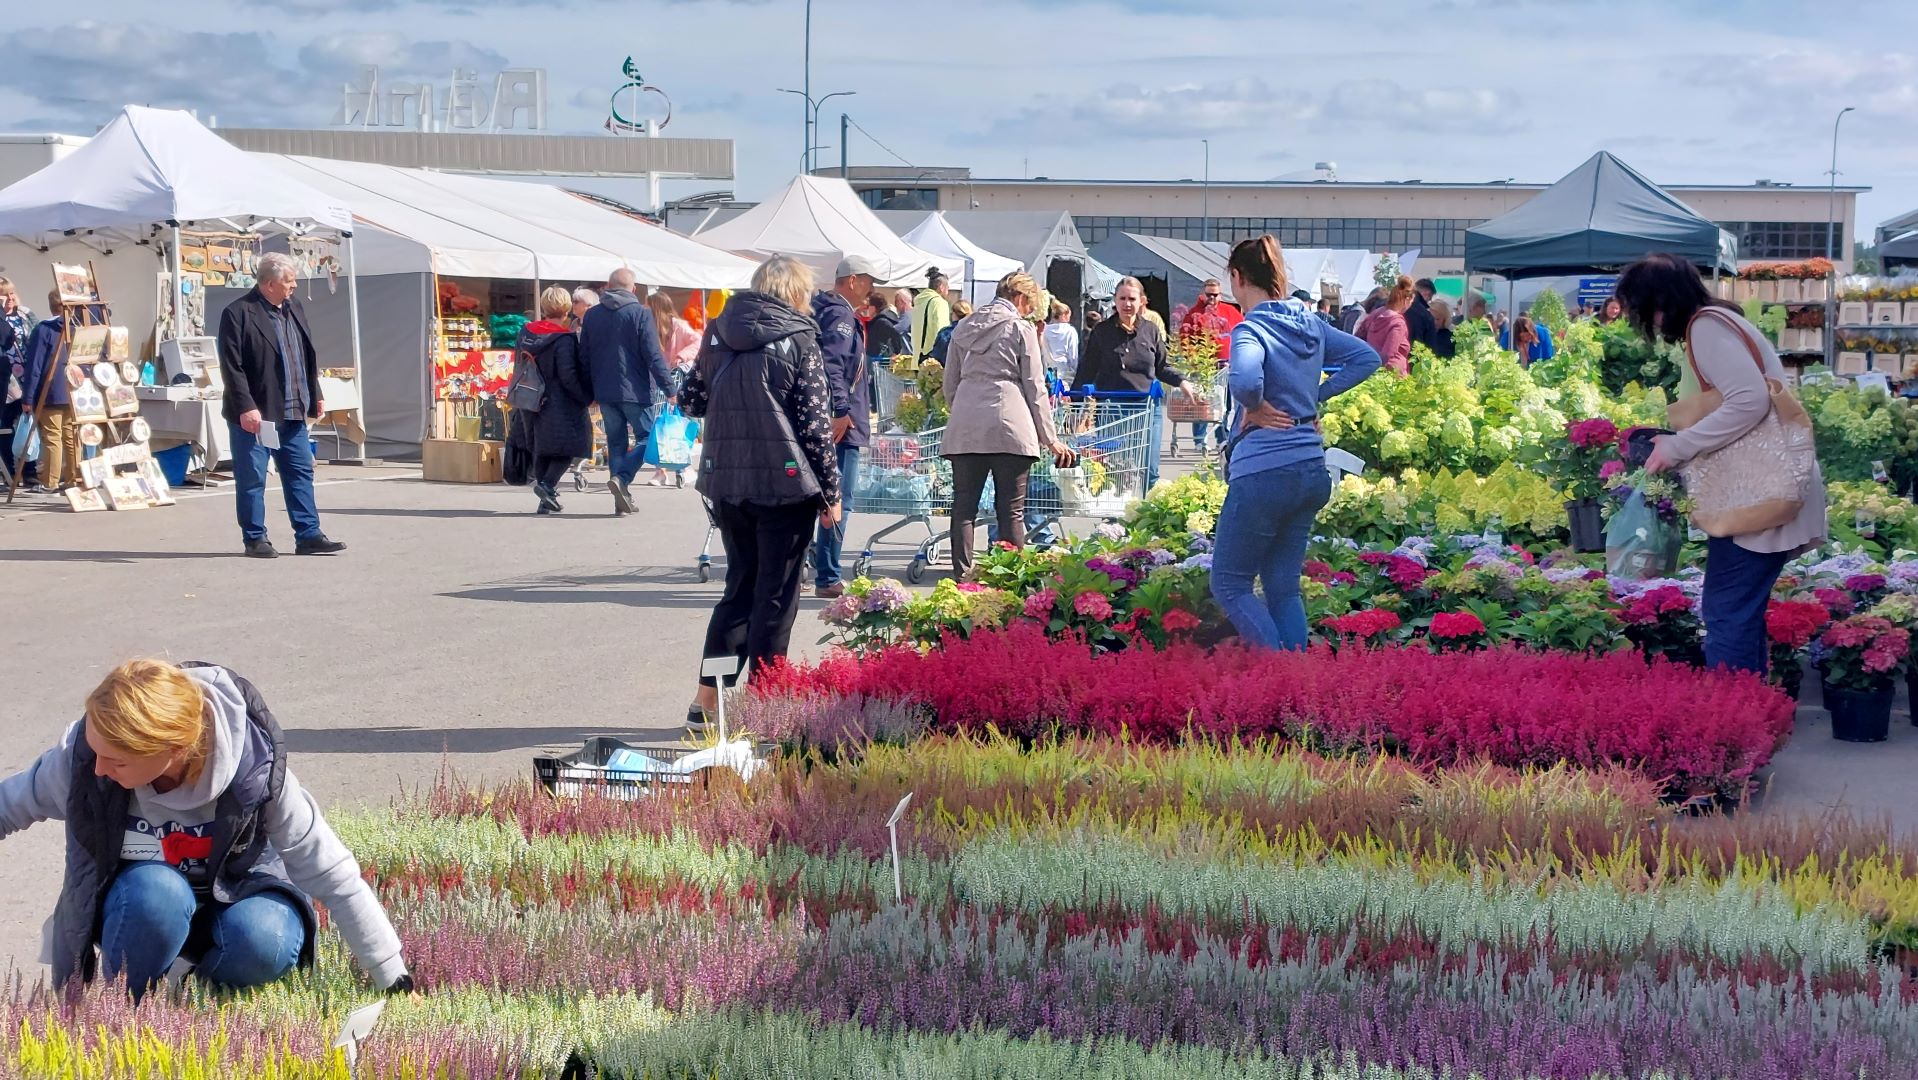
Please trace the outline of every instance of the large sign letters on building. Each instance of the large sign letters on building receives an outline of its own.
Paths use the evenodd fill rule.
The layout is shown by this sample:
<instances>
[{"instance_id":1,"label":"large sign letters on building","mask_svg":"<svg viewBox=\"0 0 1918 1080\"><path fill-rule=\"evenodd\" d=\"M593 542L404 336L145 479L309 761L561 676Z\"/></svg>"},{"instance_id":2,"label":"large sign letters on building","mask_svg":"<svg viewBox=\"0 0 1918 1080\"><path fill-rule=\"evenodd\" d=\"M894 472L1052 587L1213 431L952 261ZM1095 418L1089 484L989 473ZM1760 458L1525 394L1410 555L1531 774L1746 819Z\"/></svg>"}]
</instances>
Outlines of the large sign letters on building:
<instances>
[{"instance_id":1,"label":"large sign letters on building","mask_svg":"<svg viewBox=\"0 0 1918 1080\"><path fill-rule=\"evenodd\" d=\"M494 76L489 91L476 72L456 67L443 93L432 82L382 84L379 67L364 67L360 79L342 86L342 103L333 123L342 126L404 128L423 131L546 130L546 70L526 68L504 69Z\"/></svg>"}]
</instances>

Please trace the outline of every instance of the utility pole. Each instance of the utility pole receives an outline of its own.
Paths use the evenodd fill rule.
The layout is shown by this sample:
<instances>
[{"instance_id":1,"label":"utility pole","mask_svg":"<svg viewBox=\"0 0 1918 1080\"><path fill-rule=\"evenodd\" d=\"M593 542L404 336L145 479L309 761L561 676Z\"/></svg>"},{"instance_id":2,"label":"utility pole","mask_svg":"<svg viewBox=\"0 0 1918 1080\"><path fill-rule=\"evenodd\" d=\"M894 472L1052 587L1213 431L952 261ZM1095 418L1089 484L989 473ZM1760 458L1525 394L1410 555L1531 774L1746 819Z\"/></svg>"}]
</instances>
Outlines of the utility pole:
<instances>
[{"instance_id":1,"label":"utility pole","mask_svg":"<svg viewBox=\"0 0 1918 1080\"><path fill-rule=\"evenodd\" d=\"M810 57L812 0L806 0L805 9L804 42L803 101L802 140L802 171L810 174L812 157L815 115L810 90Z\"/></svg>"},{"instance_id":2,"label":"utility pole","mask_svg":"<svg viewBox=\"0 0 1918 1080\"><path fill-rule=\"evenodd\" d=\"M1835 207L1835 191L1838 172L1836 166L1839 126L1845 114L1855 110L1848 106L1840 111L1834 121L1828 195L1828 260L1834 263L1834 276L1827 288L1824 360L1828 370L1833 367L1836 335L1834 321L1836 302L1837 221Z\"/></svg>"},{"instance_id":3,"label":"utility pole","mask_svg":"<svg viewBox=\"0 0 1918 1080\"><path fill-rule=\"evenodd\" d=\"M1202 186L1202 229L1201 238L1202 242L1211 240L1211 231L1209 208L1209 139L1201 139L1204 150L1204 168Z\"/></svg>"},{"instance_id":4,"label":"utility pole","mask_svg":"<svg viewBox=\"0 0 1918 1080\"><path fill-rule=\"evenodd\" d=\"M849 115L842 112L841 121L840 161L842 181L849 178L848 152L849 120Z\"/></svg>"}]
</instances>

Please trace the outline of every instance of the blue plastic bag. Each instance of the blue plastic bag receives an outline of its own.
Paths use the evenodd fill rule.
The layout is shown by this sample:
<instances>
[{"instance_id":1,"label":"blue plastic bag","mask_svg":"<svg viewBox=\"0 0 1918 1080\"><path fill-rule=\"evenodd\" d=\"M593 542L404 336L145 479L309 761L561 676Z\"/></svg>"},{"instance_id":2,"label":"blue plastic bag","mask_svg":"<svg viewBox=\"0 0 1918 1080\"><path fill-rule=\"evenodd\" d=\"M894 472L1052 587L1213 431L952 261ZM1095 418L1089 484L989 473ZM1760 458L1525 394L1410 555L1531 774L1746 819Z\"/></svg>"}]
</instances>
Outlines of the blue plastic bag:
<instances>
[{"instance_id":1,"label":"blue plastic bag","mask_svg":"<svg viewBox=\"0 0 1918 1080\"><path fill-rule=\"evenodd\" d=\"M683 469L691 464L693 443L697 432L697 423L683 414L675 407L669 407L659 416L650 433L644 460L647 465L670 469Z\"/></svg>"}]
</instances>

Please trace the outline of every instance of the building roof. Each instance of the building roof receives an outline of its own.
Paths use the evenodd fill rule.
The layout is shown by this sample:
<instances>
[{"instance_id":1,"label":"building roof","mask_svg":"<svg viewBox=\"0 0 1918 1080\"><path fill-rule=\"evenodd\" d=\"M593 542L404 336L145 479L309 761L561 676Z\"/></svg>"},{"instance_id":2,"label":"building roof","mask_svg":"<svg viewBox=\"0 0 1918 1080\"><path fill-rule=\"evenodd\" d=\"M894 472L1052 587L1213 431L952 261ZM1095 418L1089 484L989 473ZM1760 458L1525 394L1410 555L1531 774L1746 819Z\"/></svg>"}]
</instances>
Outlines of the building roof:
<instances>
[{"instance_id":1,"label":"building roof","mask_svg":"<svg viewBox=\"0 0 1918 1080\"><path fill-rule=\"evenodd\" d=\"M1293 189L1338 189L1543 190L1551 186L1550 182L1522 182L1511 180L1472 182L1408 180L1338 180L1320 179L1298 180L1241 180L1070 178L995 178L967 176L959 169L930 169L904 172L870 168L853 168L848 181L856 185L870 186L883 183L891 185L948 186L969 184L999 186L1067 186L1160 187L1205 186L1226 189L1288 188ZM1822 185L1801 185L1768 182L1748 184L1663 184L1667 190L1702 191L1756 191L1823 192L1832 190ZM1859 194L1873 190L1868 186L1844 186L1834 189L1840 193Z\"/></svg>"}]
</instances>

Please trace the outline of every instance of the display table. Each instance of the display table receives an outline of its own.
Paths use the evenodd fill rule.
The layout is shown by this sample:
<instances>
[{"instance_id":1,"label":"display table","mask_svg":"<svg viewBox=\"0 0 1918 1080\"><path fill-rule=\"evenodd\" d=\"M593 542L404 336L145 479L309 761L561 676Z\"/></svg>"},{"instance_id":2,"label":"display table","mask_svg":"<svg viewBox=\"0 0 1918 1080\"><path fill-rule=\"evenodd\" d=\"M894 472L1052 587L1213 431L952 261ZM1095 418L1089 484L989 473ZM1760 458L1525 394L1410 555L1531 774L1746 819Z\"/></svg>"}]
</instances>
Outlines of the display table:
<instances>
[{"instance_id":1,"label":"display table","mask_svg":"<svg viewBox=\"0 0 1918 1080\"><path fill-rule=\"evenodd\" d=\"M356 380L331 377L323 374L320 378L320 399L328 411L308 426L317 441L322 434L331 434L333 453L329 461L333 463L358 463L360 455L357 451L351 454L343 452L343 444L350 442L357 447L363 445L366 437L361 417L362 399Z\"/></svg>"},{"instance_id":2,"label":"display table","mask_svg":"<svg viewBox=\"0 0 1918 1080\"><path fill-rule=\"evenodd\" d=\"M221 397L202 398L200 390L190 385L142 386L135 387L141 402L141 416L147 420L152 432L152 441L160 450L177 443L191 444L203 462L201 471L210 471L231 460L230 439L228 425L221 415Z\"/></svg>"}]
</instances>

